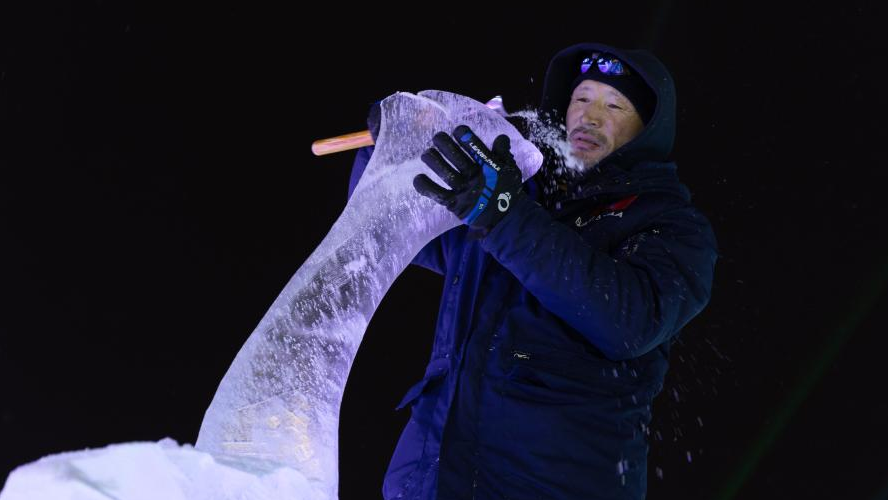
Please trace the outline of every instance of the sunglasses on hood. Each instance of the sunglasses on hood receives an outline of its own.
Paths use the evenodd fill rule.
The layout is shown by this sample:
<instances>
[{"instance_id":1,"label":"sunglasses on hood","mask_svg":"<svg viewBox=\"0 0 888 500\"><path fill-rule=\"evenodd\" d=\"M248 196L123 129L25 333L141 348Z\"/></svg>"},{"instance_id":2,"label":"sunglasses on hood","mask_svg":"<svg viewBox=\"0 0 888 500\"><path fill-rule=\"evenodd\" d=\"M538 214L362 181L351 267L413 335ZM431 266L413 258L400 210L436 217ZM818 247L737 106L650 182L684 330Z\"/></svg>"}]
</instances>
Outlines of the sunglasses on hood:
<instances>
[{"instance_id":1,"label":"sunglasses on hood","mask_svg":"<svg viewBox=\"0 0 888 500\"><path fill-rule=\"evenodd\" d=\"M588 70L594 66L603 74L618 76L631 74L628 68L618 59L608 54L606 55L596 52L589 57L584 58L581 63L580 70L584 75Z\"/></svg>"}]
</instances>

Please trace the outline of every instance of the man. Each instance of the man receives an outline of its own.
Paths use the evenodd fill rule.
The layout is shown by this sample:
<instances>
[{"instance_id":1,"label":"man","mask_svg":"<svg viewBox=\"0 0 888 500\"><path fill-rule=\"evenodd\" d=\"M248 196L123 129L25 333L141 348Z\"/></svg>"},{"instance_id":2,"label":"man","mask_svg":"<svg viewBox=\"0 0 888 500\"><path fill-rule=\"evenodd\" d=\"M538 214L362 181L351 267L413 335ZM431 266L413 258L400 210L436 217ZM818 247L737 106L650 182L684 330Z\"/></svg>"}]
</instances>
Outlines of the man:
<instances>
[{"instance_id":1,"label":"man","mask_svg":"<svg viewBox=\"0 0 888 500\"><path fill-rule=\"evenodd\" d=\"M534 177L523 183L503 135L488 148L466 127L437 134L422 159L450 186L439 186L422 174L413 181L417 190L449 208L465 222L430 242L412 262L446 276L433 349L425 377L408 391L398 409L410 405L412 414L400 438L383 482L385 499L642 499L646 492L646 470L652 398L662 389L670 345L681 329L708 304L717 254L717 243L708 220L692 206L688 189L678 181L675 163L669 161L675 130L675 94L671 76L661 62L647 51L621 49L597 43L584 43L561 50L551 61L545 79L541 111L566 129L570 159L580 164L575 170L551 157ZM360 150L352 172L351 193L373 149Z\"/></svg>"}]
</instances>

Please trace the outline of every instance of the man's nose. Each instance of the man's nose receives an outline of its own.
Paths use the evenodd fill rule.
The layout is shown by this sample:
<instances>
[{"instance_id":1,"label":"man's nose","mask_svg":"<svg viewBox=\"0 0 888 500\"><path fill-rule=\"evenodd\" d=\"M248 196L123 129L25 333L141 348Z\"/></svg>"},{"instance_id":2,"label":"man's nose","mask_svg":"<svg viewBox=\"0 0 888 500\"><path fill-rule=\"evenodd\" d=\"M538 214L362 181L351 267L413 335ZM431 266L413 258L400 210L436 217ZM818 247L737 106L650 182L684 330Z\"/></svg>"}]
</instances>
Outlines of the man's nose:
<instances>
[{"instance_id":1,"label":"man's nose","mask_svg":"<svg viewBox=\"0 0 888 500\"><path fill-rule=\"evenodd\" d=\"M587 125L597 128L601 126L602 122L601 113L593 106L588 106L584 111L581 117L582 122Z\"/></svg>"}]
</instances>

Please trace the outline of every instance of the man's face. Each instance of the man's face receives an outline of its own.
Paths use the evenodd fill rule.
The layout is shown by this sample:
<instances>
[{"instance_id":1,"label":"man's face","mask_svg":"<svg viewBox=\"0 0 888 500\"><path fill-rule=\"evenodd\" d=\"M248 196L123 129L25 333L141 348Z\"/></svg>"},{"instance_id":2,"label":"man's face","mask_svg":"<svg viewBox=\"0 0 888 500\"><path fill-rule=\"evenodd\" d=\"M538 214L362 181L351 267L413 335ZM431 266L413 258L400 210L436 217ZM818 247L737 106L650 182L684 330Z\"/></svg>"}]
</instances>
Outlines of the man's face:
<instances>
[{"instance_id":1,"label":"man's face","mask_svg":"<svg viewBox=\"0 0 888 500\"><path fill-rule=\"evenodd\" d=\"M618 91L609 85L592 80L584 80L574 89L566 114L566 128L571 154L582 162L587 170L636 136L644 127L641 118L630 101Z\"/></svg>"}]
</instances>

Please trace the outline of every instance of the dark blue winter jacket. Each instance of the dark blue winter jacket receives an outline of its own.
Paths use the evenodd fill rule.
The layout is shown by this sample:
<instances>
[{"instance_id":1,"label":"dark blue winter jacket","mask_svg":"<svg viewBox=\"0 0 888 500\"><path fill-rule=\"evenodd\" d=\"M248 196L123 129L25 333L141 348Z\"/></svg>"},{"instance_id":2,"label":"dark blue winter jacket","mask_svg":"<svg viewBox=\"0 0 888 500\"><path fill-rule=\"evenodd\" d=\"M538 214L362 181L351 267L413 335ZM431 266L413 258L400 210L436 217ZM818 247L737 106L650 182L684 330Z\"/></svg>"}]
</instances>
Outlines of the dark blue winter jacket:
<instances>
[{"instance_id":1,"label":"dark blue winter jacket","mask_svg":"<svg viewBox=\"0 0 888 500\"><path fill-rule=\"evenodd\" d=\"M432 354L424 377L409 389L398 409L409 407L412 414L402 433L384 479L383 498L431 500L638 499L645 497L648 443L652 399L661 390L668 363L669 346L681 329L708 304L718 248L709 221L692 206L689 190L678 180L675 163L669 161L675 129L675 94L670 74L656 58L644 51L630 51L599 44L583 44L563 50L549 64L541 107L562 116L581 57L591 50L609 50L637 69L657 94L657 108L643 131L563 192L543 195L541 172L524 183L527 194L486 236L471 232L462 224L431 241L412 262L445 276ZM360 149L355 161L349 188L349 197L372 153L371 147Z\"/></svg>"}]
</instances>

